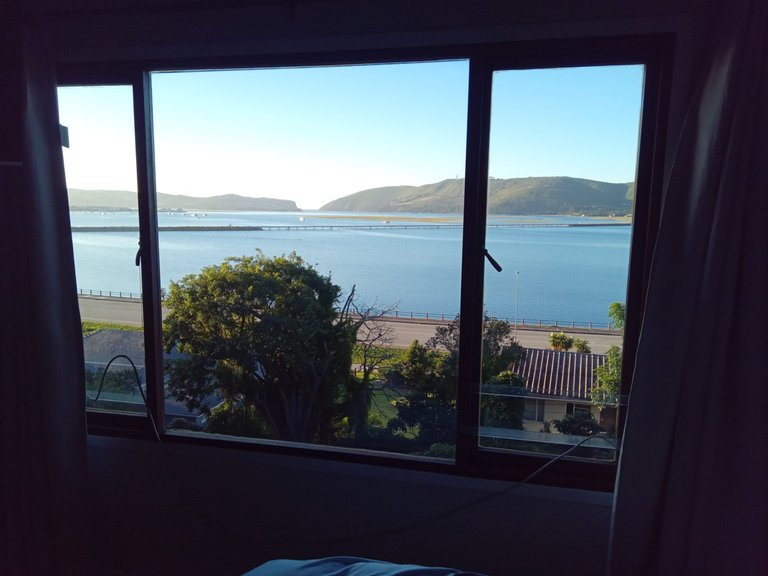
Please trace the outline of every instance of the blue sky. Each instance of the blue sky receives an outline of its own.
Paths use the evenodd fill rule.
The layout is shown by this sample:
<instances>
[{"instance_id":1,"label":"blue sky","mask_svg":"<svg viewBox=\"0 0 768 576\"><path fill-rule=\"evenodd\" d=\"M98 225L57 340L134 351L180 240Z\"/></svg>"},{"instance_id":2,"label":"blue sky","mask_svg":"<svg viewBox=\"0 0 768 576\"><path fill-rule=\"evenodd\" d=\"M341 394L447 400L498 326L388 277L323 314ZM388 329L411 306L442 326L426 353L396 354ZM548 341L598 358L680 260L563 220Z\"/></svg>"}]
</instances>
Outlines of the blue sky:
<instances>
[{"instance_id":1,"label":"blue sky","mask_svg":"<svg viewBox=\"0 0 768 576\"><path fill-rule=\"evenodd\" d=\"M468 75L468 63L460 61L412 64L154 74L152 78L157 180L158 192L204 196L233 193L295 200L300 208L314 209L333 199L367 188L405 184L418 185L463 176ZM490 171L493 177L569 176L624 183L634 179L643 68L634 66L496 72L494 79ZM70 129L70 148L64 151L68 187L97 189L136 189L132 139L131 94L129 87L61 88L59 97L61 121Z\"/></svg>"}]
</instances>

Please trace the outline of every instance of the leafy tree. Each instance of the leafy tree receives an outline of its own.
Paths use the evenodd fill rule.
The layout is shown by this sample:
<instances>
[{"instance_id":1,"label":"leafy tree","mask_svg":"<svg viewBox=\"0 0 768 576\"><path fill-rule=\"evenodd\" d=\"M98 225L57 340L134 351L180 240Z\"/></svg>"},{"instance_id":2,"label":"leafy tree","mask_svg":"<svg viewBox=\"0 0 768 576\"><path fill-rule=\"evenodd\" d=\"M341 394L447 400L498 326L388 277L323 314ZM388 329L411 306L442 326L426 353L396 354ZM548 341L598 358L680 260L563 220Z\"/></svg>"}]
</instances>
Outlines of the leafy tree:
<instances>
[{"instance_id":1,"label":"leafy tree","mask_svg":"<svg viewBox=\"0 0 768 576\"><path fill-rule=\"evenodd\" d=\"M170 391L190 408L208 412L204 399L219 390L226 401L209 423L208 430L253 435L265 433L279 439L298 441L327 440L332 437L339 414L337 401L343 394L350 380L351 355L357 327L343 310L340 317L336 310L341 289L295 254L270 258L260 254L227 259L220 265L207 267L170 285L166 302L169 312L164 322L164 344L168 351L175 347L187 357L168 363L167 370Z\"/></svg>"},{"instance_id":2,"label":"leafy tree","mask_svg":"<svg viewBox=\"0 0 768 576\"><path fill-rule=\"evenodd\" d=\"M417 437L417 444L427 447L437 443L455 443L455 434L456 380L446 377L445 364L447 354L427 347L415 340L408 349L400 369L404 385L410 388L407 394L396 402L397 417L389 422L389 432L401 431L408 432Z\"/></svg>"},{"instance_id":3,"label":"leafy tree","mask_svg":"<svg viewBox=\"0 0 768 576\"><path fill-rule=\"evenodd\" d=\"M575 414L567 416L561 420L556 419L551 422L560 433L564 434L586 436L591 436L600 433L602 429L591 413L577 412Z\"/></svg>"},{"instance_id":4,"label":"leafy tree","mask_svg":"<svg viewBox=\"0 0 768 576\"><path fill-rule=\"evenodd\" d=\"M225 403L213 409L208 417L206 424L206 431L217 434L225 434L238 436L255 437L263 436L269 434L269 431L265 429L265 425L256 410L249 409L245 404L233 404Z\"/></svg>"},{"instance_id":5,"label":"leafy tree","mask_svg":"<svg viewBox=\"0 0 768 576\"><path fill-rule=\"evenodd\" d=\"M500 386L513 387L521 389L524 389L525 385L524 379L518 374L510 370L506 370L501 372L489 380L488 384L492 386Z\"/></svg>"},{"instance_id":6,"label":"leafy tree","mask_svg":"<svg viewBox=\"0 0 768 576\"><path fill-rule=\"evenodd\" d=\"M620 302L614 302L610 304L608 313L609 317L613 320L614 327L617 329L623 329L625 324L626 310L625 304Z\"/></svg>"},{"instance_id":7,"label":"leafy tree","mask_svg":"<svg viewBox=\"0 0 768 576\"><path fill-rule=\"evenodd\" d=\"M525 349L512 337L512 327L509 323L486 315L483 320L482 361L482 382L486 382L500 372L507 370L520 363L525 358ZM434 336L427 341L426 346L432 349L447 351L448 355L446 369L455 380L458 375L459 332L459 315L450 324L437 327Z\"/></svg>"},{"instance_id":8,"label":"leafy tree","mask_svg":"<svg viewBox=\"0 0 768 576\"><path fill-rule=\"evenodd\" d=\"M591 353L591 348L587 340L578 338L573 338L573 345L576 351L580 353Z\"/></svg>"},{"instance_id":9,"label":"leafy tree","mask_svg":"<svg viewBox=\"0 0 768 576\"><path fill-rule=\"evenodd\" d=\"M592 387L591 393L592 402L602 409L616 406L620 392L622 357L622 352L620 348L616 346L611 346L606 353L606 363L595 369L595 382Z\"/></svg>"},{"instance_id":10,"label":"leafy tree","mask_svg":"<svg viewBox=\"0 0 768 576\"><path fill-rule=\"evenodd\" d=\"M482 393L480 404L480 424L486 426L519 429L523 429L524 401L523 397L525 390L523 377L509 370L500 373L488 381L487 386L488 391L492 391L496 394Z\"/></svg>"},{"instance_id":11,"label":"leafy tree","mask_svg":"<svg viewBox=\"0 0 768 576\"><path fill-rule=\"evenodd\" d=\"M407 350L400 369L405 385L416 389L423 389L428 388L436 394L447 396L452 392L445 389L445 383L439 378L442 361L438 352L425 346L414 340Z\"/></svg>"},{"instance_id":12,"label":"leafy tree","mask_svg":"<svg viewBox=\"0 0 768 576\"><path fill-rule=\"evenodd\" d=\"M427 446L434 444L455 442L456 392L458 377L459 335L459 316L451 323L437 328L434 335L424 346L415 341L409 349L399 371L403 383L411 389L397 404L398 417L390 422L390 431L409 431L415 435L419 444ZM510 386L520 386L523 381L514 373L509 370L524 359L525 349L511 336L512 328L508 323L486 316L483 322L482 381L490 384ZM496 397L484 394L481 403L481 417L486 425L522 428L523 401L519 398Z\"/></svg>"},{"instance_id":13,"label":"leafy tree","mask_svg":"<svg viewBox=\"0 0 768 576\"><path fill-rule=\"evenodd\" d=\"M556 333L554 332L550 333L550 346L553 350L564 351L568 351L573 347L574 343L574 339L562 332Z\"/></svg>"}]
</instances>

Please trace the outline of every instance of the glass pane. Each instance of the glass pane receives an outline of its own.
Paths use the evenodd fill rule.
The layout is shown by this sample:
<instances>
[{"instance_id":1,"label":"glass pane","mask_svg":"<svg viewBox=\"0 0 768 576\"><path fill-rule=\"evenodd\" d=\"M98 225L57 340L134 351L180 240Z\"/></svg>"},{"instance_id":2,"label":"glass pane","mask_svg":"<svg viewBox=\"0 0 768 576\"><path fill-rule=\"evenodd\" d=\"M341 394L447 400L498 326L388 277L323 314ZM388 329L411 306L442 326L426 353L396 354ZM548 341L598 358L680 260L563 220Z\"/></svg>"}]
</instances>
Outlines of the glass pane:
<instances>
[{"instance_id":1,"label":"glass pane","mask_svg":"<svg viewBox=\"0 0 768 576\"><path fill-rule=\"evenodd\" d=\"M143 413L146 409L141 395L146 391L140 269L136 262L139 235L132 91L130 86L59 87L58 94L60 121L69 135L63 139L63 152L69 201L78 291L84 338L87 408Z\"/></svg>"},{"instance_id":2,"label":"glass pane","mask_svg":"<svg viewBox=\"0 0 768 576\"><path fill-rule=\"evenodd\" d=\"M502 267L501 274L487 266L484 300L486 311L479 442L485 448L556 454L572 449L571 455L599 459L615 459L615 427L621 358L623 316L627 282L643 77L642 65L581 68L502 71L494 72L489 167L489 205L486 247Z\"/></svg>"},{"instance_id":3,"label":"glass pane","mask_svg":"<svg viewBox=\"0 0 768 576\"><path fill-rule=\"evenodd\" d=\"M457 341L452 322L459 310L463 178L468 72L467 62L430 63L152 74L162 287L167 293L163 340L173 356L166 364L167 414L178 414L169 424L171 429L448 458L454 457ZM445 337L432 340L439 326Z\"/></svg>"}]
</instances>

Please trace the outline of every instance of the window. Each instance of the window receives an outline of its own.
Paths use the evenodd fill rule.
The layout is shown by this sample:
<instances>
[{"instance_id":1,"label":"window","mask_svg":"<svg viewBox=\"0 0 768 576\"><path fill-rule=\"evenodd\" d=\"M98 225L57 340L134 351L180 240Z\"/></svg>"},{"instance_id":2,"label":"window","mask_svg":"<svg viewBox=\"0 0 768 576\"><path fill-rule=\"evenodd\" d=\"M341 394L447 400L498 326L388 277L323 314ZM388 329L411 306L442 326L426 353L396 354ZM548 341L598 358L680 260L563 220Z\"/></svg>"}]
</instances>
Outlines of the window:
<instances>
[{"instance_id":1,"label":"window","mask_svg":"<svg viewBox=\"0 0 768 576\"><path fill-rule=\"evenodd\" d=\"M139 225L133 116L133 93L130 85L63 87L59 89L60 122L68 129L69 143L63 152L68 190L79 303L83 325L83 342L85 355L86 401L90 410L144 413L146 408L141 396L146 391L141 276L137 254L139 247Z\"/></svg>"},{"instance_id":2,"label":"window","mask_svg":"<svg viewBox=\"0 0 768 576\"><path fill-rule=\"evenodd\" d=\"M468 63L461 60L377 65L152 73L151 77L157 185L161 284L169 295L165 334L175 358L166 357L166 416L170 429L412 454L450 455L455 439L455 395L432 396L439 386L456 389L455 374L435 376L439 352L429 345L428 329L456 317L460 303L460 269ZM237 306L258 310L259 321L242 331L234 325L249 318L231 310ZM300 276L315 284L313 289L288 297ZM249 289L223 292L225 285L247 281ZM270 276L282 278L263 290L252 288ZM210 331L213 324L227 329Z\"/></svg>"},{"instance_id":3,"label":"window","mask_svg":"<svg viewBox=\"0 0 768 576\"><path fill-rule=\"evenodd\" d=\"M254 68L180 68L173 63L126 70L124 80L132 89L135 124L137 228L140 238L141 299L132 303L144 319L145 375L150 410L171 441L225 440L247 446L456 470L463 473L523 477L557 454L576 456L551 465L542 481L589 487L610 486L622 420L621 399L626 397L646 274L645 242L655 227L655 172L661 154L654 131L663 125L662 76L667 44L658 37L614 41L480 46L374 57L370 55L254 62ZM106 76L85 66L62 69L62 94L88 94L124 75L120 70ZM129 267L121 267L110 279L128 285ZM594 433L602 438L589 448L575 447ZM586 428L572 427L574 416L587 421Z\"/></svg>"},{"instance_id":4,"label":"window","mask_svg":"<svg viewBox=\"0 0 768 576\"><path fill-rule=\"evenodd\" d=\"M575 396L589 401L607 349L622 346L622 332L611 329L610 306L623 305L626 296L644 70L642 65L498 69L492 70L490 132L488 159L488 208L485 246L499 267L488 265L484 290L485 311L482 386L499 381L511 370L523 380L515 383L530 393L545 394L549 401L549 430L536 432L525 428L521 415L523 404L492 389L481 397L479 446L487 448L561 453L570 447L560 439L553 444L551 434L578 429L585 437L591 434L613 434L613 430L601 430L588 404L580 405L575 415L569 399ZM571 425L569 417L587 420L579 429ZM508 333L506 342L499 337L502 330ZM541 333L540 326L548 326L550 332Z\"/></svg>"},{"instance_id":5,"label":"window","mask_svg":"<svg viewBox=\"0 0 768 576\"><path fill-rule=\"evenodd\" d=\"M544 417L545 401L537 399L525 399L524 402L523 417L522 415L523 420L527 420L535 422L544 422Z\"/></svg>"},{"instance_id":6,"label":"window","mask_svg":"<svg viewBox=\"0 0 768 576\"><path fill-rule=\"evenodd\" d=\"M566 415L570 416L574 416L589 417L592 415L592 406L588 404L584 404L566 403Z\"/></svg>"}]
</instances>

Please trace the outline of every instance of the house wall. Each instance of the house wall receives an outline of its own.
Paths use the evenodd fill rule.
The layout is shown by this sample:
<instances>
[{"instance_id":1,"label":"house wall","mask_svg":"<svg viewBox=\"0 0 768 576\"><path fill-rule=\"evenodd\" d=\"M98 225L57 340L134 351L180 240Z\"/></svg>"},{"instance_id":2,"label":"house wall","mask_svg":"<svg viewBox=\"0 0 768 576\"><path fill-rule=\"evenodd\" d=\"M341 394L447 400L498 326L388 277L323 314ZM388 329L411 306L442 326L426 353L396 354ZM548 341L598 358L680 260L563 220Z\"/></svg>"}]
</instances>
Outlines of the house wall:
<instances>
[{"instance_id":1,"label":"house wall","mask_svg":"<svg viewBox=\"0 0 768 576\"><path fill-rule=\"evenodd\" d=\"M562 419L566 414L566 402L551 401L547 400L545 403L544 414L544 420L551 423L555 419ZM551 428L554 432L554 427Z\"/></svg>"}]
</instances>

